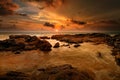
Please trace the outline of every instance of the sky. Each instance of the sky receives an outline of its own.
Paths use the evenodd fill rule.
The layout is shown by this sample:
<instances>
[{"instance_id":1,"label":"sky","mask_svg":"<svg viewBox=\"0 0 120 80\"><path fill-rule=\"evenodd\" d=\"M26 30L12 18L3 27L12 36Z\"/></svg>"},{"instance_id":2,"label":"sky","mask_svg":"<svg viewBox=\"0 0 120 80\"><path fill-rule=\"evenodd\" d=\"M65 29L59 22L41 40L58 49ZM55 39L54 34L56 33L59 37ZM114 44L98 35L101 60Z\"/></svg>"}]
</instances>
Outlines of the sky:
<instances>
[{"instance_id":1,"label":"sky","mask_svg":"<svg viewBox=\"0 0 120 80\"><path fill-rule=\"evenodd\" d=\"M27 31L31 30L38 31L80 31L120 31L120 0L0 0L0 31L5 31L9 30L14 31L18 30L18 31L22 30Z\"/></svg>"}]
</instances>

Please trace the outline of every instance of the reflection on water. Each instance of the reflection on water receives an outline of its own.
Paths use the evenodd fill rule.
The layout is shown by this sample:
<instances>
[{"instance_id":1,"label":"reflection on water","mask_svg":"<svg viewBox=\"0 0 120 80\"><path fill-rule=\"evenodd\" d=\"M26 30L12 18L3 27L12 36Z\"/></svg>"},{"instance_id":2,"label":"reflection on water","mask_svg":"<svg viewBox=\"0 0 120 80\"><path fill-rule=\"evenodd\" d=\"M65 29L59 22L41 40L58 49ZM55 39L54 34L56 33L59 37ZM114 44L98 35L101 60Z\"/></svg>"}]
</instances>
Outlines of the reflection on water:
<instances>
[{"instance_id":1,"label":"reflection on water","mask_svg":"<svg viewBox=\"0 0 120 80\"><path fill-rule=\"evenodd\" d=\"M55 49L53 48L51 52L47 53L44 53L38 50L28 51L24 51L17 55L10 52L0 52L0 72L4 72L12 70L15 70L27 72L31 73L35 71L36 69L44 67L57 65L66 64L70 64L79 69L85 69L92 70L96 75L96 80L111 80L113 79L108 77L111 77L108 75L113 74L117 72L120 72L120 69L116 64L114 60L114 58L111 54L111 50L112 48L104 44L96 45L95 45L92 43L82 43L80 47L76 48L73 47L73 45L69 45L72 47L62 47ZM53 46L57 41L55 40L48 40ZM98 52L99 54L100 52L102 57L100 57L98 56ZM60 42L61 45L65 43L61 42Z\"/></svg>"}]
</instances>

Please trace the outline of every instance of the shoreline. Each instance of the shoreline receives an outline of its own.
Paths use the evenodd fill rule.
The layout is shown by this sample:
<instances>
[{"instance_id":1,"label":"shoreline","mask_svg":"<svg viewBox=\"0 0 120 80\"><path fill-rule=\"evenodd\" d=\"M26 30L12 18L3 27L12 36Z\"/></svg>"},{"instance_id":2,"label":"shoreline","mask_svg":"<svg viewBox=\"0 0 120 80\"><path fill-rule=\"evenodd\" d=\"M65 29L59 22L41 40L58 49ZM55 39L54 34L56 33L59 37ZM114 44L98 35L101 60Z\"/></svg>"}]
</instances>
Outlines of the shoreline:
<instances>
[{"instance_id":1,"label":"shoreline","mask_svg":"<svg viewBox=\"0 0 120 80\"><path fill-rule=\"evenodd\" d=\"M25 69L26 71L24 75L26 75L27 72L33 75L32 73L35 72L36 74L37 69L42 68L53 66L53 67L62 65L67 64L69 64L74 67L81 70L87 69L85 71L87 70L94 73L94 74L97 78L97 79L94 80L98 80L99 75L110 74L114 73L112 74L118 75L119 72L120 68L117 63L118 63L116 60L116 62L113 60L117 58L115 56L119 55L120 54L115 54L114 56L110 53L115 53L113 50L117 49L117 45L114 45L113 43L107 42L104 40L114 39L110 37L110 36L101 34L100 33L98 37L98 33L91 36L90 35L92 34L89 34L89 38L87 38L88 36L88 34L80 35L82 34L72 35L54 35L54 40L52 37L49 39L45 36L37 37L40 38L40 41L44 40L48 41L44 43L48 43L48 42L52 45L48 47L52 48L51 49L50 51L46 53L46 51L41 51L41 49L34 50L28 51L30 50L24 51L25 50L20 50L21 52L17 54L16 54L9 52L8 51L9 55L4 55L3 59L2 56L2 54L7 54L5 50L0 56L0 60L1 58L0 65L1 63L4 68L5 64L9 64L10 67L8 68L6 65L6 69L10 69L11 66L11 69L15 69L15 67L18 68L14 71L17 72L23 72L23 74ZM23 42L25 45L26 47L26 43L31 45L35 45L39 43L28 42L30 43L24 42L24 40L18 39L15 41L19 42ZM14 39L20 37L21 37L21 34L20 36L16 35L12 35L12 39ZM117 35L113 37L116 39L120 38L118 36L120 35ZM57 43L57 47L55 49L54 47ZM71 43L69 40L74 41L76 41ZM23 36L22 37L26 39L26 37L22 35ZM104 73L104 70L107 71L108 72ZM41 45L45 42L38 44ZM107 37L105 38L101 38L105 36ZM105 77L108 79L109 79L106 75ZM94 43L97 41L98 41L98 43ZM116 69L118 72L118 73L116 73ZM119 52L118 49L116 52ZM35 40L35 41L36 42L38 39ZM80 40L80 42L76 42ZM81 39L82 40L84 41L81 42ZM24 68L22 68L23 66L24 64ZM31 64L31 68L29 67ZM81 38L86 37L83 39ZM116 44L116 40L114 43L115 43ZM103 70L102 72L99 71ZM74 46L77 45L77 47ZM28 36L31 37L33 36ZM9 41L8 38L7 40ZM61 41L62 38L62 43ZM78 62L81 61L83 62ZM88 66L86 65L89 64ZM99 74L98 76L96 75ZM67 38L67 42L66 40ZM112 63L112 67L111 65ZM14 64L14 68L13 67ZM115 78L117 78L116 76ZM110 80L112 80L111 78ZM77 40L76 39L77 37ZM88 40L89 39L91 40ZM119 57L118 58L119 60ZM5 62L7 63L4 63ZM16 64L18 65L15 65Z\"/></svg>"}]
</instances>

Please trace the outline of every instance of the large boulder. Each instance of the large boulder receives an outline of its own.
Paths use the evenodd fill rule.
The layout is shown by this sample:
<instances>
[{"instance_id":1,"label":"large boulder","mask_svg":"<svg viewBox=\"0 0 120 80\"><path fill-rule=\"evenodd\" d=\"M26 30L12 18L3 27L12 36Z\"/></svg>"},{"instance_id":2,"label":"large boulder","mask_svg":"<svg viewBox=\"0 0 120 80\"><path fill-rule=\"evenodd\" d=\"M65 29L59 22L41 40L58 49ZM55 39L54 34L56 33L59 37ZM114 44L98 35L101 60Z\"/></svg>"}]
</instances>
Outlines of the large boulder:
<instances>
[{"instance_id":1,"label":"large boulder","mask_svg":"<svg viewBox=\"0 0 120 80\"><path fill-rule=\"evenodd\" d=\"M10 51L19 50L23 50L25 46L25 44L23 43L15 43L17 42L13 39L8 39L6 40L0 41L0 50L3 51Z\"/></svg>"},{"instance_id":2,"label":"large boulder","mask_svg":"<svg viewBox=\"0 0 120 80\"><path fill-rule=\"evenodd\" d=\"M42 51L51 51L51 48L52 46L48 41L44 40L39 40L38 44L35 46L38 48Z\"/></svg>"}]
</instances>

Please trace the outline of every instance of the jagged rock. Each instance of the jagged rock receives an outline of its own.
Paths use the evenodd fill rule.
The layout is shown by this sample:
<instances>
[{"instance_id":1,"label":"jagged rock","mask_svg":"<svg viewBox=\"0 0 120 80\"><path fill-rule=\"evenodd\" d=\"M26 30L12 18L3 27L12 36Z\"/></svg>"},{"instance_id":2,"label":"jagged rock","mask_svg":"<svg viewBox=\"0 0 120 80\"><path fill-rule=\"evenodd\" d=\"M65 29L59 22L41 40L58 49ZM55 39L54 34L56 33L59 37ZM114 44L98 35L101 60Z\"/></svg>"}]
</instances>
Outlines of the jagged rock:
<instances>
[{"instance_id":1,"label":"jagged rock","mask_svg":"<svg viewBox=\"0 0 120 80\"><path fill-rule=\"evenodd\" d=\"M12 51L16 53L17 55L18 52L16 51L21 50L19 51L28 50L34 50L39 49L43 51L50 51L52 46L51 45L48 41L38 39L36 36L22 35L11 35L10 34L9 39L1 41L0 42L0 51Z\"/></svg>"},{"instance_id":2,"label":"jagged rock","mask_svg":"<svg viewBox=\"0 0 120 80\"><path fill-rule=\"evenodd\" d=\"M69 43L76 43L74 44L78 43L89 42L93 42L101 44L102 43L107 43L109 39L110 41L111 37L111 36L107 34L101 33L93 33L91 34L83 34L69 35L54 35L50 38L55 39L61 41L63 41Z\"/></svg>"},{"instance_id":3,"label":"jagged rock","mask_svg":"<svg viewBox=\"0 0 120 80\"><path fill-rule=\"evenodd\" d=\"M38 47L36 48L38 48L42 51L51 51L51 49L52 45L47 41L45 40L40 40L36 46Z\"/></svg>"},{"instance_id":4,"label":"jagged rock","mask_svg":"<svg viewBox=\"0 0 120 80\"><path fill-rule=\"evenodd\" d=\"M58 41L54 46L54 48L59 48L60 47L60 43Z\"/></svg>"}]
</instances>

